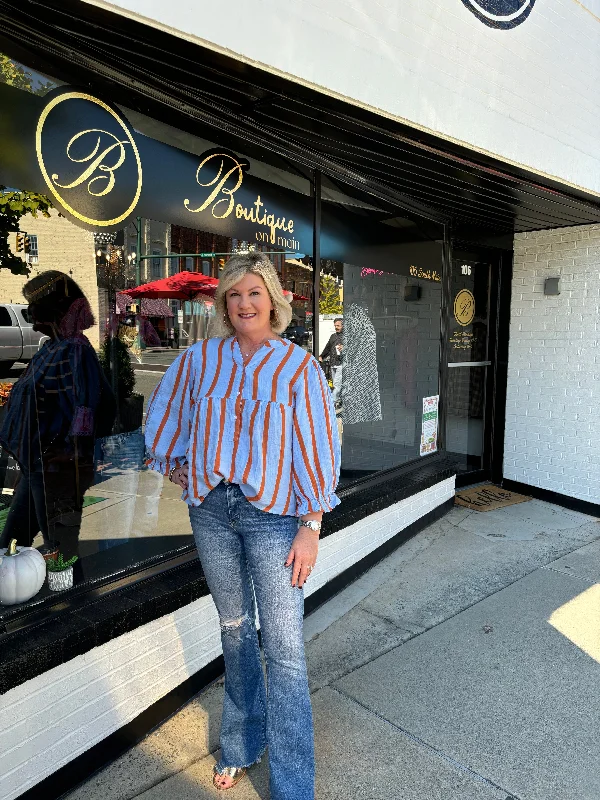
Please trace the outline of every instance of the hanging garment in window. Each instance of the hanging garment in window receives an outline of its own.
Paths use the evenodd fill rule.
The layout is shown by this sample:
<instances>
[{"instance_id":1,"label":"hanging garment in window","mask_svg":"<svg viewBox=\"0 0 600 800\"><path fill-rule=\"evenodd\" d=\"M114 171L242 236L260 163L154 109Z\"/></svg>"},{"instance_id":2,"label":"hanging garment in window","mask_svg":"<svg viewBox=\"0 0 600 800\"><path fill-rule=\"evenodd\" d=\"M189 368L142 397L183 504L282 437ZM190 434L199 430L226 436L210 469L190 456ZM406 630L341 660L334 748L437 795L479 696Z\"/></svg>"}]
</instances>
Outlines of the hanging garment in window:
<instances>
[{"instance_id":1,"label":"hanging garment in window","mask_svg":"<svg viewBox=\"0 0 600 800\"><path fill-rule=\"evenodd\" d=\"M344 314L344 332L342 394L343 412L342 417L344 424L353 424L381 420L382 416L376 350L376 334L372 323L363 307L354 302Z\"/></svg>"}]
</instances>

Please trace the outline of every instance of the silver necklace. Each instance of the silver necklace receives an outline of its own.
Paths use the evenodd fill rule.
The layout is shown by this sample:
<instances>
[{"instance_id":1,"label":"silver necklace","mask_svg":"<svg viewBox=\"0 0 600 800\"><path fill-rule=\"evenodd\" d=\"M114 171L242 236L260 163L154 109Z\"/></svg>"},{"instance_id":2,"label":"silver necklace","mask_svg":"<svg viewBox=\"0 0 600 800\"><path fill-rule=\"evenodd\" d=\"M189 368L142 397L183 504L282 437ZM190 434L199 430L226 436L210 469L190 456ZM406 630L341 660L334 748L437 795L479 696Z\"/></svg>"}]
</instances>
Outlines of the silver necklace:
<instances>
[{"instance_id":1,"label":"silver necklace","mask_svg":"<svg viewBox=\"0 0 600 800\"><path fill-rule=\"evenodd\" d=\"M248 358L256 353L265 343L268 339L265 339L257 345L256 345L252 348L251 348L249 352L242 352L243 357ZM239 339L238 341L238 346L239 344Z\"/></svg>"}]
</instances>

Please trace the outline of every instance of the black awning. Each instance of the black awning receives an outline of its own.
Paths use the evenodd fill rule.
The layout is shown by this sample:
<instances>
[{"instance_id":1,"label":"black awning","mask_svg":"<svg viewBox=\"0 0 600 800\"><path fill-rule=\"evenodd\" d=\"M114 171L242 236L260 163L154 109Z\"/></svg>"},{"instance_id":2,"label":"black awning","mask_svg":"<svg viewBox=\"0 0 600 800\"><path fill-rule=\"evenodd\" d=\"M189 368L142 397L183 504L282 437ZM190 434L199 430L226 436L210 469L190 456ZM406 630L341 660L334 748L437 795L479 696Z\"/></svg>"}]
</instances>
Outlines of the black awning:
<instances>
[{"instance_id":1,"label":"black awning","mask_svg":"<svg viewBox=\"0 0 600 800\"><path fill-rule=\"evenodd\" d=\"M389 204L435 220L451 222L456 236L494 240L518 232L600 222L600 200L590 196L428 135L143 24L75 0L51 5L30 0L0 0L0 51L40 71L72 84L84 85L142 113L192 133L207 132L224 145L287 169L293 168L308 175L314 167Z\"/></svg>"}]
</instances>

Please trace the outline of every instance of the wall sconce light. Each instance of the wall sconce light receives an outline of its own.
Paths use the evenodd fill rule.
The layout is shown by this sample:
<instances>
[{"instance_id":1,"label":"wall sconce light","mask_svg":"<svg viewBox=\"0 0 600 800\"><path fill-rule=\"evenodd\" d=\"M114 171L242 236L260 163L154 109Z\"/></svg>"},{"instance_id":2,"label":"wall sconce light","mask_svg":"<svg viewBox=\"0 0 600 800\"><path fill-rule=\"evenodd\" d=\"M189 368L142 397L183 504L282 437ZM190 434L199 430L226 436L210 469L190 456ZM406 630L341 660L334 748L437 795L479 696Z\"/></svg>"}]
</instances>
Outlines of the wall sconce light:
<instances>
[{"instance_id":1,"label":"wall sconce light","mask_svg":"<svg viewBox=\"0 0 600 800\"><path fill-rule=\"evenodd\" d=\"M554 277L545 279L544 286L544 295L549 296L555 296L560 295L559 277Z\"/></svg>"},{"instance_id":2,"label":"wall sconce light","mask_svg":"<svg viewBox=\"0 0 600 800\"><path fill-rule=\"evenodd\" d=\"M406 285L404 288L404 300L408 302L413 302L417 301L421 298L421 294L422 290L420 286L416 285Z\"/></svg>"}]
</instances>

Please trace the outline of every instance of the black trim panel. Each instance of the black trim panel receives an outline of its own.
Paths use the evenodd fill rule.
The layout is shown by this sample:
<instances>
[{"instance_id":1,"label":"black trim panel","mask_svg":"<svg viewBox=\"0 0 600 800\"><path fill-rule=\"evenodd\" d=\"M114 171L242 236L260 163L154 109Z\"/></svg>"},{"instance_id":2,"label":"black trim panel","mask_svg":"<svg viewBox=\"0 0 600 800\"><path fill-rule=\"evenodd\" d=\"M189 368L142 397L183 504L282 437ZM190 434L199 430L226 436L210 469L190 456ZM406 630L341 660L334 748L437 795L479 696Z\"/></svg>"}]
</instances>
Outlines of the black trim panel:
<instances>
[{"instance_id":1,"label":"black trim panel","mask_svg":"<svg viewBox=\"0 0 600 800\"><path fill-rule=\"evenodd\" d=\"M543 500L573 511L600 518L600 504L595 503L573 498L563 494L507 479L502 479L502 487L520 494L532 496L537 499Z\"/></svg>"},{"instance_id":2,"label":"black trim panel","mask_svg":"<svg viewBox=\"0 0 600 800\"><path fill-rule=\"evenodd\" d=\"M89 779L92 775L122 755L190 701L196 695L224 672L223 656L219 656L143 712L130 722L21 795L19 800L56 800ZM444 515L454 506L454 500L450 499L401 531L360 561L350 567L308 598L305 603L305 615L309 614L330 599L413 536Z\"/></svg>"}]
</instances>

